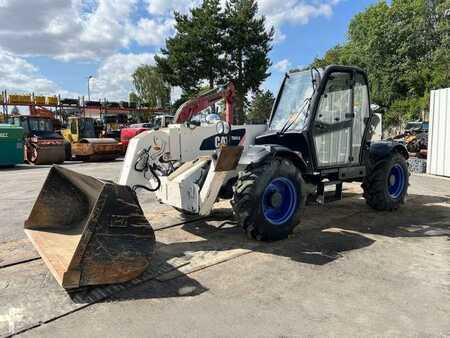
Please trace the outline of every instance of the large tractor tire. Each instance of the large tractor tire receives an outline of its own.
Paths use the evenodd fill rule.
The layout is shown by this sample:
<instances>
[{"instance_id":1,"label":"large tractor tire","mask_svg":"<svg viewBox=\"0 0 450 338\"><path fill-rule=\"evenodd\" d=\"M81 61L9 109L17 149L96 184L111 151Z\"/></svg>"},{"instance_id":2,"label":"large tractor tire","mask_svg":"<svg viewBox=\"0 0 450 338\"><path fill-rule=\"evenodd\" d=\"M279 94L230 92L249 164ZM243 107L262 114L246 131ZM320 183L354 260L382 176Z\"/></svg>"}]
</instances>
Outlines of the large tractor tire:
<instances>
[{"instance_id":1,"label":"large tractor tire","mask_svg":"<svg viewBox=\"0 0 450 338\"><path fill-rule=\"evenodd\" d=\"M394 152L382 160L371 166L367 175L363 182L362 187L364 191L363 195L369 206L376 210L383 211L390 211L398 209L405 201L409 184L409 172L407 163L405 157L398 153Z\"/></svg>"},{"instance_id":2,"label":"large tractor tire","mask_svg":"<svg viewBox=\"0 0 450 338\"><path fill-rule=\"evenodd\" d=\"M304 182L300 171L291 161L281 158L274 158L255 165L251 165L244 171L240 173L234 188L234 194L231 203L235 214L240 224L250 238L265 241L271 241L284 239L288 237L299 222L305 203L306 198Z\"/></svg>"}]
</instances>

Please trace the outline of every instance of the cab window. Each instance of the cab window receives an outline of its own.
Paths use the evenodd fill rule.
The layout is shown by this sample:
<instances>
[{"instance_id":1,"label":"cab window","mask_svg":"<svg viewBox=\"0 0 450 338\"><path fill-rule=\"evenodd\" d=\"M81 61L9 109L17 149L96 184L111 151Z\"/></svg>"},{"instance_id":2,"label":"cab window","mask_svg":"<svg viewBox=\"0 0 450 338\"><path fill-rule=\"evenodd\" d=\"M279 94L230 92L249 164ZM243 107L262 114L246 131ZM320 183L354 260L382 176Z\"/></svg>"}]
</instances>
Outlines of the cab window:
<instances>
[{"instance_id":1,"label":"cab window","mask_svg":"<svg viewBox=\"0 0 450 338\"><path fill-rule=\"evenodd\" d=\"M78 134L77 125L76 120L71 120L70 125L71 134Z\"/></svg>"}]
</instances>

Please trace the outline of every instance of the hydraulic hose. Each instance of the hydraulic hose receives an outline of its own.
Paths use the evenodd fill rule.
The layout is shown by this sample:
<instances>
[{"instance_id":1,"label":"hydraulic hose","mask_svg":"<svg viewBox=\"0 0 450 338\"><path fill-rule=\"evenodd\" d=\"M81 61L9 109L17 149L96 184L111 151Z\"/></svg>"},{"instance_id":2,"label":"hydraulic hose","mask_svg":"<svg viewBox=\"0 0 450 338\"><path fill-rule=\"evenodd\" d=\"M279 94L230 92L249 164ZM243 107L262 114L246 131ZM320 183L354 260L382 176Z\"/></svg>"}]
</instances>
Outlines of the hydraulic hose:
<instances>
[{"instance_id":1,"label":"hydraulic hose","mask_svg":"<svg viewBox=\"0 0 450 338\"><path fill-rule=\"evenodd\" d=\"M158 190L161 186L161 181L159 177L155 171L149 164L149 154L151 147L147 148L149 149L144 149L142 150L140 155L136 161L134 165L134 169L138 172L139 172L143 173L144 177L146 176L146 172L150 172L155 180L157 181L157 186L154 188L150 188L146 186L140 185L134 185L132 188L134 192L138 189L142 189L146 190L150 192L154 192ZM138 165L143 162L144 164L139 169Z\"/></svg>"}]
</instances>

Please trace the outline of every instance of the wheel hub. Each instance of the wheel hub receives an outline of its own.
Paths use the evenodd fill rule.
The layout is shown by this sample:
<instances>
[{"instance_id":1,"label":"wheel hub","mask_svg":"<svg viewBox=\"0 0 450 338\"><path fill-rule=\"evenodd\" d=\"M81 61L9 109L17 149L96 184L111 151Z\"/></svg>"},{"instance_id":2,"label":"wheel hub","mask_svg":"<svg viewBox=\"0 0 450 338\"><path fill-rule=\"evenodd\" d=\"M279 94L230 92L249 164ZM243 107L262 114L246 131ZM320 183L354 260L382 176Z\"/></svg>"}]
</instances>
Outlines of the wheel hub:
<instances>
[{"instance_id":1,"label":"wheel hub","mask_svg":"<svg viewBox=\"0 0 450 338\"><path fill-rule=\"evenodd\" d=\"M402 194L405 188L406 184L406 175L407 175L401 165L397 164L396 164L391 168L387 181L388 189L388 193L390 197L395 199L399 198Z\"/></svg>"},{"instance_id":2,"label":"wheel hub","mask_svg":"<svg viewBox=\"0 0 450 338\"><path fill-rule=\"evenodd\" d=\"M396 180L395 175L391 175L389 179L389 182L390 186L394 186L396 182Z\"/></svg>"},{"instance_id":3,"label":"wheel hub","mask_svg":"<svg viewBox=\"0 0 450 338\"><path fill-rule=\"evenodd\" d=\"M281 194L277 191L275 191L271 196L270 201L270 205L274 208L278 208L282 205L283 201L283 198Z\"/></svg>"},{"instance_id":4,"label":"wheel hub","mask_svg":"<svg viewBox=\"0 0 450 338\"><path fill-rule=\"evenodd\" d=\"M262 210L266 220L275 225L280 225L288 221L294 213L298 204L298 192L294 184L291 180L284 177L279 177L272 180L267 186L263 193L261 201L262 203Z\"/></svg>"}]
</instances>

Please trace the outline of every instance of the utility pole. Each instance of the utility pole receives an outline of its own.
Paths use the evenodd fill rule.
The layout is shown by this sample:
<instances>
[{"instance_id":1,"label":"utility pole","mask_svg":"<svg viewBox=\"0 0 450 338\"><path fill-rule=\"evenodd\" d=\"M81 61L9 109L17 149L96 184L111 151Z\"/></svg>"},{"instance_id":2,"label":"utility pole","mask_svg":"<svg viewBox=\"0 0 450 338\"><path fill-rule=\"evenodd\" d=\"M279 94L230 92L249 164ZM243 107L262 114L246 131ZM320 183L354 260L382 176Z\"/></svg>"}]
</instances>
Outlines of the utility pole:
<instances>
[{"instance_id":1,"label":"utility pole","mask_svg":"<svg viewBox=\"0 0 450 338\"><path fill-rule=\"evenodd\" d=\"M88 97L88 101L90 101L90 81L93 77L94 76L90 75L87 80Z\"/></svg>"}]
</instances>

